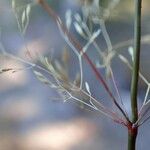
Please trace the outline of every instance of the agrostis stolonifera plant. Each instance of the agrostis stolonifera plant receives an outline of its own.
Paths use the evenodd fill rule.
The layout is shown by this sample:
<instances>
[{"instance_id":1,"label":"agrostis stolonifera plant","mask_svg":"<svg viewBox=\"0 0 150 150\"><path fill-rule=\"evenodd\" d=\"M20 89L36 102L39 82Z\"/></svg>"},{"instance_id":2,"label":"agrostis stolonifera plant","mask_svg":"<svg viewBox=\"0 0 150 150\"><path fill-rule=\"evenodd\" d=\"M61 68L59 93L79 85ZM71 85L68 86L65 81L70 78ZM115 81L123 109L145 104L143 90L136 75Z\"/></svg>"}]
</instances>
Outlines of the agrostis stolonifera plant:
<instances>
[{"instance_id":1,"label":"agrostis stolonifera plant","mask_svg":"<svg viewBox=\"0 0 150 150\"><path fill-rule=\"evenodd\" d=\"M73 14L72 10L67 10L65 16L67 22L63 22L61 19L49 4L44 0L36 0L24 1L20 4L19 0L12 0L12 9L16 18L20 32L23 38L29 23L31 8L36 4L40 5L54 21L58 28L62 37L73 52L78 61L79 71L76 72L75 79L70 78L68 71L68 60L70 56L68 51L64 50L61 63L58 59L54 61L48 57L39 55L39 63L34 63L8 53L1 42L0 43L1 57L14 59L27 65L27 69L32 69L35 75L40 81L54 89L56 89L64 101L73 100L89 108L94 111L102 114L116 122L126 127L128 132L128 150L136 150L136 140L139 127L147 121L150 117L149 113L150 101L148 97L150 90L150 83L139 71L141 42L146 43L150 41L149 35L141 36L141 10L142 0L133 0L135 13L134 20L134 37L132 40L126 41L113 45L110 38L105 25L105 22L109 17L113 10L121 0L80 0L82 8L82 14L77 13ZM131 116L127 112L122 98L116 83L111 63L114 57L117 58L122 62L127 65L132 73L131 92L131 96L130 100L131 104ZM102 103L100 99L96 99L92 93L91 88L88 82L84 80L84 73L83 60L87 63L94 74L97 80L107 93L111 102L114 107L110 108ZM147 86L146 93L142 105L138 108L138 103L137 99L138 91L138 81L140 77ZM85 40L86 44L85 45L81 44L70 31L72 26L73 26L79 36ZM88 53L91 44L99 57L95 62ZM101 49L97 40L101 35L105 40L107 47L105 50ZM127 47L128 52L131 57L132 62L127 59L120 51L122 47ZM23 69L7 68L1 68L0 72L1 74L9 71L14 73ZM108 77L113 85L113 89L107 81ZM99 71L103 68L105 70L105 74L103 74ZM27 52L30 56L30 50L26 47ZM94 27L98 25L98 29Z\"/></svg>"}]
</instances>

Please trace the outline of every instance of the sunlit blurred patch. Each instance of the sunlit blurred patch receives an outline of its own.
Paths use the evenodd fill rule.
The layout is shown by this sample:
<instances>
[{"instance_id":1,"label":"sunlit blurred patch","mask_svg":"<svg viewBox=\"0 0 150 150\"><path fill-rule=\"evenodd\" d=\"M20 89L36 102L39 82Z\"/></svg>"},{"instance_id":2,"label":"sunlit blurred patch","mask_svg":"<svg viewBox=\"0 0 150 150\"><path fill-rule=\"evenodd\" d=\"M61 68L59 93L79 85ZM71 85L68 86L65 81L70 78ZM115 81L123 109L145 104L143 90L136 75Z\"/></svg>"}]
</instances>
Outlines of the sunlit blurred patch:
<instances>
[{"instance_id":1,"label":"sunlit blurred patch","mask_svg":"<svg viewBox=\"0 0 150 150\"><path fill-rule=\"evenodd\" d=\"M30 97L23 98L19 99L21 98L16 98L16 99L13 97L11 98L15 100L12 101L13 100L8 101L6 101L2 106L1 104L0 110L1 108L0 112L1 114L0 116L4 117L3 118L12 120L17 121L23 121L27 119L30 119L36 116L38 116L39 112L40 111L39 106L36 102L37 101L32 101L34 100Z\"/></svg>"},{"instance_id":2,"label":"sunlit blurred patch","mask_svg":"<svg viewBox=\"0 0 150 150\"><path fill-rule=\"evenodd\" d=\"M46 124L41 126L40 126L32 131L28 131L30 132L22 139L22 143L23 147L22 148L26 150L34 150L32 149L41 150L46 150L44 149L53 150L69 150L75 146L82 143L83 142L94 137L94 133L96 132L96 128L93 124L88 121L84 119L75 119L77 120L73 120L66 122L55 123L51 125Z\"/></svg>"},{"instance_id":3,"label":"sunlit blurred patch","mask_svg":"<svg viewBox=\"0 0 150 150\"><path fill-rule=\"evenodd\" d=\"M38 38L40 39L36 39L29 42L21 48L19 56L23 58L28 60L29 61L34 61L38 59L40 55L43 55L49 47L49 44L46 42L47 40L43 38Z\"/></svg>"},{"instance_id":4,"label":"sunlit blurred patch","mask_svg":"<svg viewBox=\"0 0 150 150\"><path fill-rule=\"evenodd\" d=\"M11 71L5 72L1 74L0 75L0 91L4 90L8 90L15 87L22 86L27 82L27 72L19 69L25 69L25 65L24 67L22 64L7 57L2 57L1 55L0 60L0 69L2 69L13 68L16 72Z\"/></svg>"}]
</instances>

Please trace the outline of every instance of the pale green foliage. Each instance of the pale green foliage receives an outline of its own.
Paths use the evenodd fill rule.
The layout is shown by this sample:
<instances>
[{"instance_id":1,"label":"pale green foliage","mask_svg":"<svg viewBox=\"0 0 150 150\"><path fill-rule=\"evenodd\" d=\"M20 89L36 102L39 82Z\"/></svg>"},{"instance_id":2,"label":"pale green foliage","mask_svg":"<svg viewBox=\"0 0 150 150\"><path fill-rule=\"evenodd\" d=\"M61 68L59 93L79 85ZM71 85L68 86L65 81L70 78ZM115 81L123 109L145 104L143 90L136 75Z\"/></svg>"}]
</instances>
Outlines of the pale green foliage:
<instances>
[{"instance_id":1,"label":"pale green foliage","mask_svg":"<svg viewBox=\"0 0 150 150\"><path fill-rule=\"evenodd\" d=\"M85 17L90 19L96 22L100 19L104 19L104 20L108 18L113 10L119 2L121 0L89 0L91 1L87 0L82 0L84 1L83 4L83 8L82 6L83 13Z\"/></svg>"},{"instance_id":2,"label":"pale green foliage","mask_svg":"<svg viewBox=\"0 0 150 150\"><path fill-rule=\"evenodd\" d=\"M31 10L31 1L29 4L29 1L21 0L23 1L17 0L12 0L12 7L16 17L19 29L22 34L25 34L25 32L27 28L29 23L29 19Z\"/></svg>"},{"instance_id":3,"label":"pale green foliage","mask_svg":"<svg viewBox=\"0 0 150 150\"><path fill-rule=\"evenodd\" d=\"M65 16L66 21L66 25L69 31L72 21L72 14L71 10L67 10Z\"/></svg>"},{"instance_id":4,"label":"pale green foliage","mask_svg":"<svg viewBox=\"0 0 150 150\"><path fill-rule=\"evenodd\" d=\"M131 57L132 61L134 61L134 59L133 55L134 51L133 47L130 46L128 49L128 51Z\"/></svg>"},{"instance_id":5,"label":"pale green foliage","mask_svg":"<svg viewBox=\"0 0 150 150\"><path fill-rule=\"evenodd\" d=\"M50 82L42 73L37 71L33 71L37 78L37 79L45 84L50 84Z\"/></svg>"}]
</instances>

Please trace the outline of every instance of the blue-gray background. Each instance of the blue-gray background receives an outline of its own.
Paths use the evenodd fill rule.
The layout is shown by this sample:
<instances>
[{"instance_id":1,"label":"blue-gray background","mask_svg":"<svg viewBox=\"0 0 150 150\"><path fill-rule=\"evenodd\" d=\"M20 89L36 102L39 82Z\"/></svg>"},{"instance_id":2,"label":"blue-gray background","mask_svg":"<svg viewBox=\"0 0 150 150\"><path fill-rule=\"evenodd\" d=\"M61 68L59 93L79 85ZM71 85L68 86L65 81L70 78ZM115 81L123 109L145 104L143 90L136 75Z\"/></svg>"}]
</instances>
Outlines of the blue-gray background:
<instances>
[{"instance_id":1,"label":"blue-gray background","mask_svg":"<svg viewBox=\"0 0 150 150\"><path fill-rule=\"evenodd\" d=\"M0 150L85 150L126 150L127 146L127 130L123 127L106 118L101 115L82 109L72 102L64 103L62 99L56 100L57 96L55 91L49 88L38 81L30 69L15 73L7 73L0 75ZM53 54L53 58L59 59L62 52L62 47L64 47L65 43L62 39L56 26L45 12L37 5L33 6L30 17L30 22L23 40L19 31L17 25L11 6L11 0L0 0L0 19L1 37L1 41L7 51L26 59L25 43L31 51L32 59L36 59L37 53L42 54ZM116 8L111 17L107 20L106 24L113 44L133 38L133 2L121 0L120 4ZM117 60L114 62L114 66L115 77L124 101L128 106L130 95L130 73L127 67ZM67 9L72 9L73 12L80 11L79 6L76 1L66 0L51 0L50 2L53 7L60 15L64 19L65 13ZM149 129L149 122L140 128L137 147L138 150L149 149L150 144L149 141L150 134ZM145 0L143 4L142 35L149 34L150 28L149 1ZM149 45L147 44L142 46L141 59L142 57L141 69L144 75L149 79ZM104 98L105 97L103 88L99 87L90 70L86 66L85 71L86 79L90 82L93 92L96 96L100 95ZM25 66L19 62L1 57L0 60L0 68L9 67L24 68ZM141 84L139 93L142 93L139 97L140 101L142 101L145 88L145 84ZM98 41L102 48L106 48L102 38Z\"/></svg>"}]
</instances>

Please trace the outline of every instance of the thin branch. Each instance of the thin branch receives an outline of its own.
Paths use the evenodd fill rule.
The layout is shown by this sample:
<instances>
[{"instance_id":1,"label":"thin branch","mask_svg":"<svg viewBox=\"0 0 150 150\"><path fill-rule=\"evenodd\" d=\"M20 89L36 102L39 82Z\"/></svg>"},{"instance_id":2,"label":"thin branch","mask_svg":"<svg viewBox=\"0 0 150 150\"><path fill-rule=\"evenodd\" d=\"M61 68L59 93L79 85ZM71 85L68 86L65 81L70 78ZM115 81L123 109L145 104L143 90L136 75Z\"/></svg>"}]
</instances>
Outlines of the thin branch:
<instances>
[{"instance_id":1,"label":"thin branch","mask_svg":"<svg viewBox=\"0 0 150 150\"><path fill-rule=\"evenodd\" d=\"M150 85L148 85L145 96L144 101L140 109L138 115L139 113L139 117L140 117L141 113L144 108L145 105L146 107L147 101L148 103L147 99L150 89ZM138 122L139 119L136 121Z\"/></svg>"},{"instance_id":2,"label":"thin branch","mask_svg":"<svg viewBox=\"0 0 150 150\"><path fill-rule=\"evenodd\" d=\"M127 59L127 58L122 55L118 54L120 55L117 55L123 63L125 63L130 70L131 70L132 72L133 68ZM139 75L140 77L146 85L149 85L149 81L145 78L141 72L139 72Z\"/></svg>"},{"instance_id":3,"label":"thin branch","mask_svg":"<svg viewBox=\"0 0 150 150\"><path fill-rule=\"evenodd\" d=\"M65 25L63 24L61 20L48 4L44 1L46 0L37 0L37 1L47 12L53 19L56 23L61 29L64 33L69 39L79 52L83 51L82 50L82 48L79 43L70 33L67 29ZM113 102L121 112L126 119L127 120L129 121L129 119L126 115L124 111L117 102L115 98L109 88L101 75L91 60L85 52L83 55L83 56L91 67L93 71L95 74L95 75L100 83L102 83L103 86L109 95L112 99Z\"/></svg>"},{"instance_id":4,"label":"thin branch","mask_svg":"<svg viewBox=\"0 0 150 150\"><path fill-rule=\"evenodd\" d=\"M150 109L149 110L149 106L144 112L145 113L141 114L143 112L140 112L138 120L135 122L135 125L139 125L140 121L146 116ZM146 106L146 105L145 104L145 106ZM144 107L143 108L144 110Z\"/></svg>"},{"instance_id":5,"label":"thin branch","mask_svg":"<svg viewBox=\"0 0 150 150\"><path fill-rule=\"evenodd\" d=\"M118 51L121 50L126 47L133 45L134 39L128 39L130 40L123 41L112 46L112 48L114 51ZM150 35L149 34L141 36L141 43L144 44L150 44ZM105 51L108 49L103 50Z\"/></svg>"},{"instance_id":6,"label":"thin branch","mask_svg":"<svg viewBox=\"0 0 150 150\"><path fill-rule=\"evenodd\" d=\"M100 22L100 26L105 40L107 45L107 48L108 52L112 51L112 44L109 36L105 25L105 21L101 19Z\"/></svg>"},{"instance_id":7,"label":"thin branch","mask_svg":"<svg viewBox=\"0 0 150 150\"><path fill-rule=\"evenodd\" d=\"M140 126L146 122L150 119L150 114L147 118L140 123L138 123L138 126Z\"/></svg>"},{"instance_id":8,"label":"thin branch","mask_svg":"<svg viewBox=\"0 0 150 150\"><path fill-rule=\"evenodd\" d=\"M110 72L113 84L116 91L118 97L121 103L126 114L127 117L128 115L125 107L121 96L119 90L115 79L114 74L111 68L110 67Z\"/></svg>"}]
</instances>

